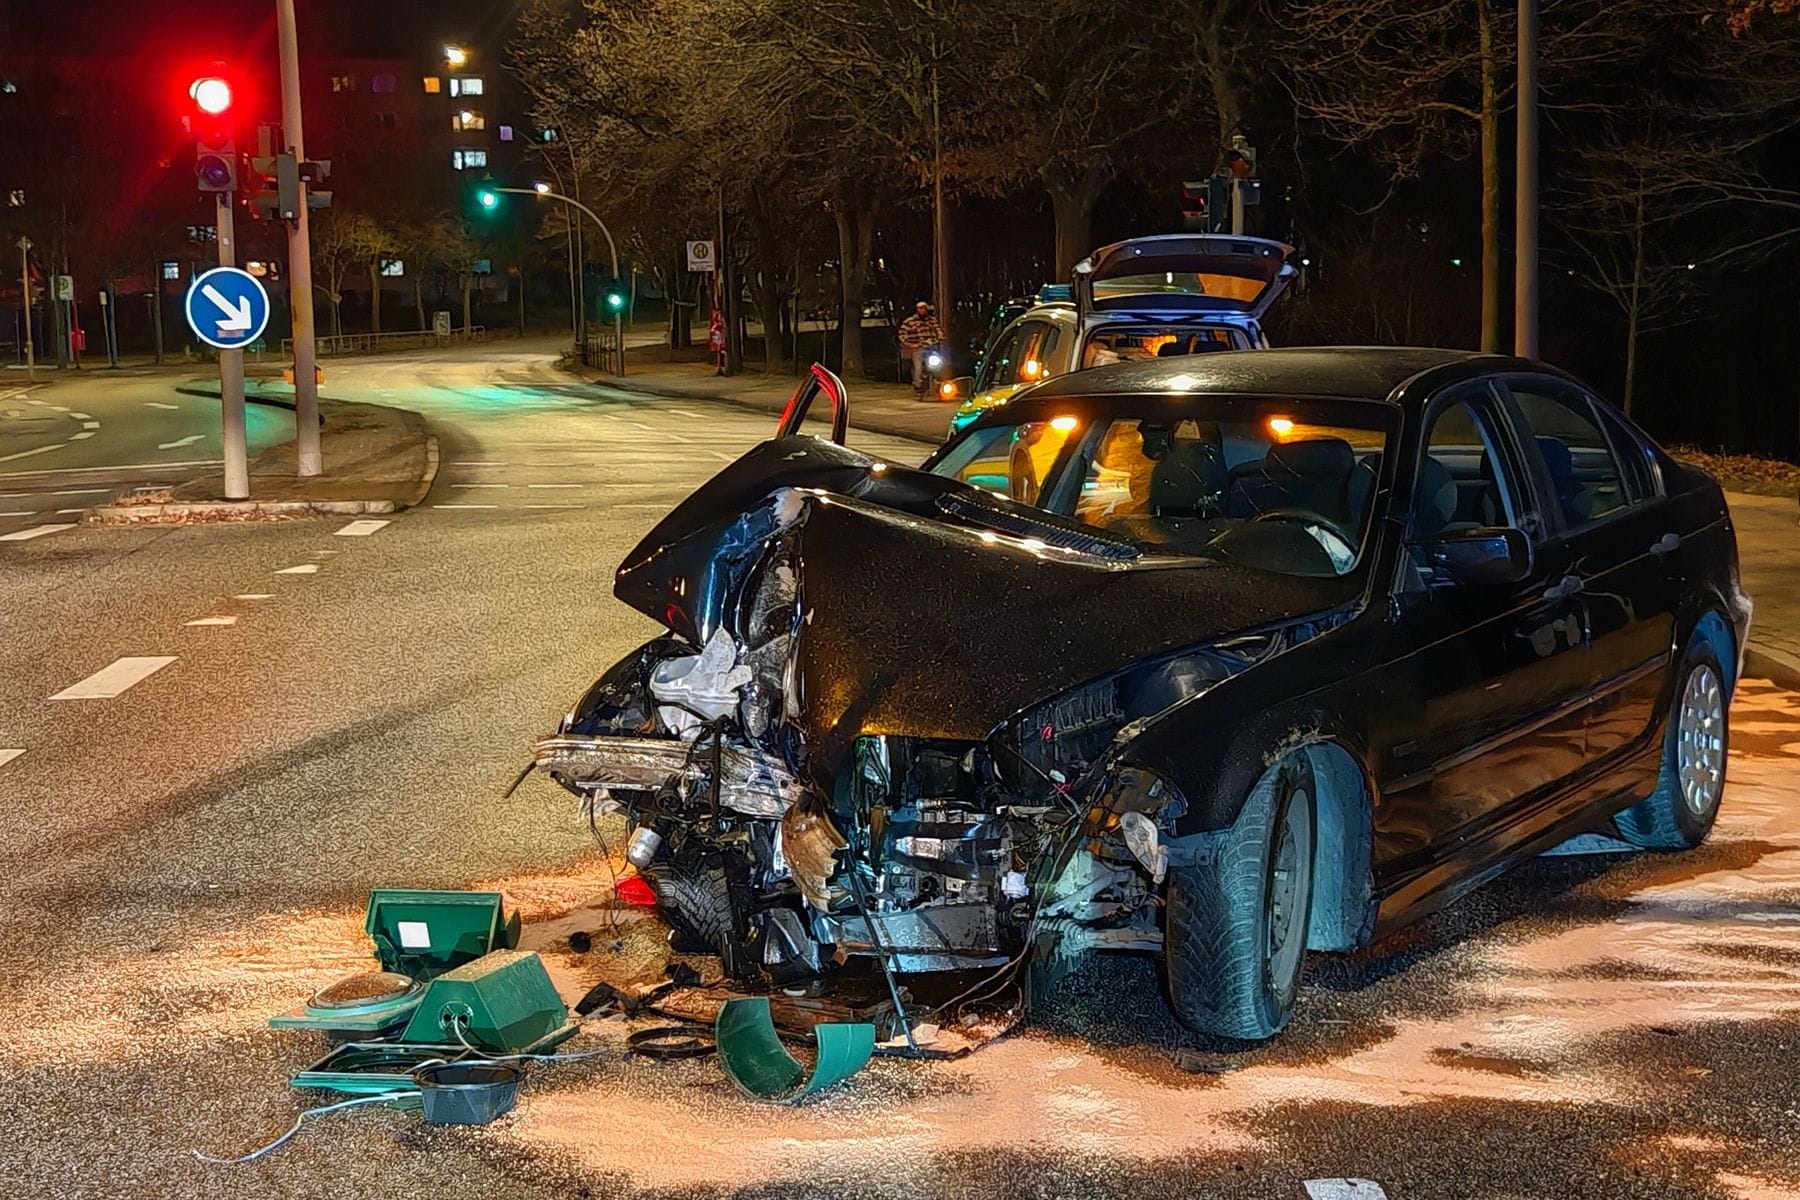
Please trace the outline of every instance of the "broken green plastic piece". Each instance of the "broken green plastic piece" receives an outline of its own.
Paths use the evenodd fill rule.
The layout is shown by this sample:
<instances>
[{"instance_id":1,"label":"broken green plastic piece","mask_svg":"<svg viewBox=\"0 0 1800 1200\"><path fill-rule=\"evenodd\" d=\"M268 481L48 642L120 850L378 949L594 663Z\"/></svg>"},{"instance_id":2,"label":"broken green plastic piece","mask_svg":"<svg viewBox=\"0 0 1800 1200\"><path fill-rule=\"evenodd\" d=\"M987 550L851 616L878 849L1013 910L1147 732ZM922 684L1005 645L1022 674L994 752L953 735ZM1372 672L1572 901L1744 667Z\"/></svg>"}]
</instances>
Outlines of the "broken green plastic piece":
<instances>
[{"instance_id":1,"label":"broken green plastic piece","mask_svg":"<svg viewBox=\"0 0 1800 1200\"><path fill-rule=\"evenodd\" d=\"M370 894L364 928L375 945L374 953L384 970L426 981L494 951L517 947L521 929L519 914L506 914L501 892L446 891L411 889L374 889Z\"/></svg>"},{"instance_id":2,"label":"broken green plastic piece","mask_svg":"<svg viewBox=\"0 0 1800 1200\"><path fill-rule=\"evenodd\" d=\"M794 1101L830 1087L859 1071L874 1053L875 1029L872 1023L821 1023L814 1026L817 1055L809 1078L804 1065L788 1053L777 1034L767 996L726 1000L715 1021L715 1039L719 1061L730 1078L747 1094L756 1099L780 1102Z\"/></svg>"}]
</instances>

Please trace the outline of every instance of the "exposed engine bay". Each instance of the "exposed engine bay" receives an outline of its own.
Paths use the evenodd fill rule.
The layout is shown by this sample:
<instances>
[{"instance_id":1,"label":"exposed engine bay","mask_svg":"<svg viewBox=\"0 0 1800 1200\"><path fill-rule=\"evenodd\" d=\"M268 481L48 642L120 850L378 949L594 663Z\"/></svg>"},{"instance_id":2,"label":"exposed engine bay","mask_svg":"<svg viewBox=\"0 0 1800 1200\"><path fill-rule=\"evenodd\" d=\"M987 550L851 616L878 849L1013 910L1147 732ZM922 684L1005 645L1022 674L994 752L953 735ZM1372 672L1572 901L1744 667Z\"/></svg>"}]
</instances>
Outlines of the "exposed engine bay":
<instances>
[{"instance_id":1,"label":"exposed engine bay","mask_svg":"<svg viewBox=\"0 0 1800 1200\"><path fill-rule=\"evenodd\" d=\"M622 813L628 824L627 858L652 885L678 951L716 953L734 979L779 984L826 975L859 959L894 974L1001 968L1092 948L1156 950L1162 940L1158 893L1182 796L1159 772L1126 764L1117 753L1157 716L1279 648L1288 633L1216 636L1196 647L1192 609L1161 600L1188 586L1174 571L1134 570L1135 551L946 479L893 469L814 438L783 438L756 448L669 515L620 568L615 591L671 630L617 663L536 746L535 761L595 813ZM1005 612L1007 591L981 574L1026 575L1040 600L1052 586L1088 592L1125 585L1149 595L1146 615L1110 637L1086 637L1059 653L1036 644ZM924 627L913 625L934 589L914 588L911 605L870 603L855 591L948 557L971 596L995 597ZM1252 623L1234 615L1222 634ZM1266 587L1244 603L1267 603Z\"/></svg>"}]
</instances>

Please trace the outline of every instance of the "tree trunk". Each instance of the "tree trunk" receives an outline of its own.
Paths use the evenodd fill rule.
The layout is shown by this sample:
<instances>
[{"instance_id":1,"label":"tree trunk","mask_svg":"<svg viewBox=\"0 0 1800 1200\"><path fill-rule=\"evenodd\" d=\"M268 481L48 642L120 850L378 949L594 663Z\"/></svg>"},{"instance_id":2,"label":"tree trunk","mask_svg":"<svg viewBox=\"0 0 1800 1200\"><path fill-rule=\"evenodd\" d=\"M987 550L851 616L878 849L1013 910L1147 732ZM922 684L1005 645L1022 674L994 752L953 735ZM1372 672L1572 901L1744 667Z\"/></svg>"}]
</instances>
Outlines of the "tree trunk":
<instances>
[{"instance_id":1,"label":"tree trunk","mask_svg":"<svg viewBox=\"0 0 1800 1200\"><path fill-rule=\"evenodd\" d=\"M1043 181L1052 201L1055 231L1055 279L1062 282L1071 276L1074 265L1092 249L1092 216L1098 199L1115 174L1108 164L1092 163L1078 170L1071 168L1047 168L1043 174Z\"/></svg>"},{"instance_id":2,"label":"tree trunk","mask_svg":"<svg viewBox=\"0 0 1800 1200\"><path fill-rule=\"evenodd\" d=\"M423 298L422 275L415 274L413 282L414 299L418 322L418 328L422 332L430 328L427 322L426 311Z\"/></svg>"},{"instance_id":3,"label":"tree trunk","mask_svg":"<svg viewBox=\"0 0 1800 1200\"><path fill-rule=\"evenodd\" d=\"M1626 363L1622 404L1626 414L1631 416L1634 399L1638 337L1641 305L1640 301L1644 251L1644 180L1640 177L1636 194L1633 231L1633 262L1627 309Z\"/></svg>"},{"instance_id":4,"label":"tree trunk","mask_svg":"<svg viewBox=\"0 0 1800 1200\"><path fill-rule=\"evenodd\" d=\"M521 338L526 334L525 279L522 265L515 267L517 275L518 299L518 319L519 331Z\"/></svg>"},{"instance_id":5,"label":"tree trunk","mask_svg":"<svg viewBox=\"0 0 1800 1200\"><path fill-rule=\"evenodd\" d=\"M342 333L341 314L341 294L334 289L329 298L332 309L332 335L341 337Z\"/></svg>"},{"instance_id":6,"label":"tree trunk","mask_svg":"<svg viewBox=\"0 0 1800 1200\"><path fill-rule=\"evenodd\" d=\"M777 230L757 188L751 188L745 210L753 233L751 288L762 327L766 370L771 374L786 374L791 369L782 335L781 324L785 290L781 287L781 272L775 251L786 240Z\"/></svg>"},{"instance_id":7,"label":"tree trunk","mask_svg":"<svg viewBox=\"0 0 1800 1200\"><path fill-rule=\"evenodd\" d=\"M472 333L472 297L474 282L472 274L464 274L462 278L462 287L463 331L466 338Z\"/></svg>"},{"instance_id":8,"label":"tree trunk","mask_svg":"<svg viewBox=\"0 0 1800 1200\"><path fill-rule=\"evenodd\" d=\"M378 260L373 260L367 265L370 283L371 325L371 333L381 333L381 279Z\"/></svg>"},{"instance_id":9,"label":"tree trunk","mask_svg":"<svg viewBox=\"0 0 1800 1200\"><path fill-rule=\"evenodd\" d=\"M1481 81L1480 118L1481 156L1481 316L1480 347L1483 352L1498 353L1502 349L1500 328L1502 273L1500 244L1501 198L1497 64L1494 51L1492 17L1488 0L1477 0Z\"/></svg>"},{"instance_id":10,"label":"tree trunk","mask_svg":"<svg viewBox=\"0 0 1800 1200\"><path fill-rule=\"evenodd\" d=\"M875 230L880 201L877 193L859 197L848 187L840 189L833 206L839 245L841 368L844 377L865 377L866 371L862 340L862 311L873 249Z\"/></svg>"}]
</instances>

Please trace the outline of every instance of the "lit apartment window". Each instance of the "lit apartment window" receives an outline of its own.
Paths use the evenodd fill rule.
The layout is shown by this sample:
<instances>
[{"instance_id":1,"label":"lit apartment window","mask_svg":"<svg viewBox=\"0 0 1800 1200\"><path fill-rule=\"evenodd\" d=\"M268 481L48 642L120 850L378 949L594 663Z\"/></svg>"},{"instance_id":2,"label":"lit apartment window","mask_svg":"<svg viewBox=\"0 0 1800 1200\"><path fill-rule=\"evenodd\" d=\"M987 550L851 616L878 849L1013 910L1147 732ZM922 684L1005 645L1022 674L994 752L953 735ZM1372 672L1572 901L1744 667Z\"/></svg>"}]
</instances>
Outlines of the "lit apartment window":
<instances>
[{"instance_id":1,"label":"lit apartment window","mask_svg":"<svg viewBox=\"0 0 1800 1200\"><path fill-rule=\"evenodd\" d=\"M488 163L488 155L486 149L454 149L452 153L453 169L461 170L485 168Z\"/></svg>"},{"instance_id":2,"label":"lit apartment window","mask_svg":"<svg viewBox=\"0 0 1800 1200\"><path fill-rule=\"evenodd\" d=\"M357 87L357 77L352 74L332 76L332 89L334 93L355 92Z\"/></svg>"},{"instance_id":3,"label":"lit apartment window","mask_svg":"<svg viewBox=\"0 0 1800 1200\"><path fill-rule=\"evenodd\" d=\"M449 82L449 93L452 97L465 96L476 96L484 94L484 81L482 77L466 76L459 77L451 76Z\"/></svg>"},{"instance_id":4,"label":"lit apartment window","mask_svg":"<svg viewBox=\"0 0 1800 1200\"><path fill-rule=\"evenodd\" d=\"M370 77L370 89L372 93L383 94L391 94L397 91L397 77L390 73L378 73Z\"/></svg>"},{"instance_id":5,"label":"lit apartment window","mask_svg":"<svg viewBox=\"0 0 1800 1200\"><path fill-rule=\"evenodd\" d=\"M404 259L389 257L382 257L379 261L379 274L383 277L404 277L406 272Z\"/></svg>"},{"instance_id":6,"label":"lit apartment window","mask_svg":"<svg viewBox=\"0 0 1800 1200\"><path fill-rule=\"evenodd\" d=\"M508 125L502 125L498 127L498 136L500 141L505 142L510 142L514 140L514 130L512 126Z\"/></svg>"},{"instance_id":7,"label":"lit apartment window","mask_svg":"<svg viewBox=\"0 0 1800 1200\"><path fill-rule=\"evenodd\" d=\"M427 76L423 78L423 89L425 94L440 94L442 82L439 76Z\"/></svg>"},{"instance_id":8,"label":"lit apartment window","mask_svg":"<svg viewBox=\"0 0 1800 1200\"><path fill-rule=\"evenodd\" d=\"M454 131L480 131L485 130L485 117L479 112L465 108L453 114L452 125Z\"/></svg>"},{"instance_id":9,"label":"lit apartment window","mask_svg":"<svg viewBox=\"0 0 1800 1200\"><path fill-rule=\"evenodd\" d=\"M560 140L560 133L559 129L552 127L547 127L539 130L539 141L545 143L556 142Z\"/></svg>"}]
</instances>

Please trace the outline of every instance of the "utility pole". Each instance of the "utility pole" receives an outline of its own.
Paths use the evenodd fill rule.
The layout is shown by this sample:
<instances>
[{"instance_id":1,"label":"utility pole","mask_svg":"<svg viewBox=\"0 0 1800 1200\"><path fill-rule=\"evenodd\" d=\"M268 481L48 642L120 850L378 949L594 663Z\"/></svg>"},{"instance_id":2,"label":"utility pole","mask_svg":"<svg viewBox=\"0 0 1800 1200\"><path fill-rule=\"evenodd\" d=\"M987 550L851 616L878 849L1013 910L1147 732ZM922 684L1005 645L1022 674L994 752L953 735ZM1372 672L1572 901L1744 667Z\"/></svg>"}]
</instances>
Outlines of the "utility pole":
<instances>
[{"instance_id":1,"label":"utility pole","mask_svg":"<svg viewBox=\"0 0 1800 1200\"><path fill-rule=\"evenodd\" d=\"M222 425L225 495L229 501L249 498L246 439L243 349L219 349L218 353L221 378ZM236 267L234 204L234 192L221 192L216 195L218 260L221 267Z\"/></svg>"},{"instance_id":2,"label":"utility pole","mask_svg":"<svg viewBox=\"0 0 1800 1200\"><path fill-rule=\"evenodd\" d=\"M933 142L934 234L934 302L946 342L951 341L950 256L948 241L948 226L943 187L943 154L938 63L938 41L935 32L932 37L931 94ZM855 316L860 330L861 312ZM948 356L947 345L940 349Z\"/></svg>"},{"instance_id":3,"label":"utility pole","mask_svg":"<svg viewBox=\"0 0 1800 1200\"><path fill-rule=\"evenodd\" d=\"M154 339L155 364L162 365L164 359L163 317L162 310L162 273L161 260L152 263L151 277L152 289L150 297L151 317Z\"/></svg>"},{"instance_id":4,"label":"utility pole","mask_svg":"<svg viewBox=\"0 0 1800 1200\"><path fill-rule=\"evenodd\" d=\"M31 294L29 272L29 252L33 244L28 237L21 236L18 243L21 256L22 308L23 316L23 342L27 368L27 383L35 383L35 366L34 349L31 320Z\"/></svg>"},{"instance_id":5,"label":"utility pole","mask_svg":"<svg viewBox=\"0 0 1800 1200\"><path fill-rule=\"evenodd\" d=\"M1538 157L1539 129L1537 102L1538 11L1535 0L1518 0L1518 91L1516 145L1516 193L1514 354L1524 358L1537 358L1539 350L1538 257Z\"/></svg>"},{"instance_id":6,"label":"utility pole","mask_svg":"<svg viewBox=\"0 0 1800 1200\"><path fill-rule=\"evenodd\" d=\"M299 204L288 229L288 282L294 352L297 473L300 478L322 474L314 332L313 287L310 254L310 235L306 180L299 182ZM294 0L277 0L283 128L288 150L298 162L304 162L302 109Z\"/></svg>"}]
</instances>

